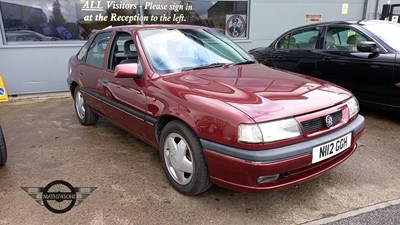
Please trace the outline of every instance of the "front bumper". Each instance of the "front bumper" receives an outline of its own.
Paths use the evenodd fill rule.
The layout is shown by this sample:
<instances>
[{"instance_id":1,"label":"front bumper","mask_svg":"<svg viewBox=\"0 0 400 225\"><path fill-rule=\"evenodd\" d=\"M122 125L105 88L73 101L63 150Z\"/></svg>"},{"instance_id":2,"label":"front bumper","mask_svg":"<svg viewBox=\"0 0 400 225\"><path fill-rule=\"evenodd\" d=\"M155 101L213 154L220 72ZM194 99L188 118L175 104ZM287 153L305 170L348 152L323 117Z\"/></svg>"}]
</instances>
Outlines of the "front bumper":
<instances>
[{"instance_id":1,"label":"front bumper","mask_svg":"<svg viewBox=\"0 0 400 225\"><path fill-rule=\"evenodd\" d=\"M253 151L235 148L227 146L201 139L201 142L204 148L204 154L206 158L211 179L215 184L229 188L243 191L258 192L268 191L293 185L315 177L336 166L344 161L353 154L357 147L357 141L363 132L365 125L365 118L358 114L357 118L345 126L331 133L303 142L278 148L258 151ZM313 147L332 141L349 133L352 133L352 142L350 147L346 150L339 154L315 164L311 164L312 158L312 151ZM258 184L257 179L261 176L277 175L276 174L280 175L278 179L268 183Z\"/></svg>"}]
</instances>

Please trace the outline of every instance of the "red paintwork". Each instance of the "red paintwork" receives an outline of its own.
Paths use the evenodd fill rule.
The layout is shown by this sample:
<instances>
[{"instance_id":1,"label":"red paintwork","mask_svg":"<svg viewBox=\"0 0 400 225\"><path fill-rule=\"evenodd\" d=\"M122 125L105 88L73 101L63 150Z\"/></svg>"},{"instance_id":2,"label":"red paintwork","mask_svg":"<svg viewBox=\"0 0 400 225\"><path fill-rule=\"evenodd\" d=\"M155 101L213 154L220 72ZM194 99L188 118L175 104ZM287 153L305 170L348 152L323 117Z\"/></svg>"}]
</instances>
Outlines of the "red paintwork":
<instances>
[{"instance_id":1,"label":"red paintwork","mask_svg":"<svg viewBox=\"0 0 400 225\"><path fill-rule=\"evenodd\" d=\"M117 78L137 78L137 64L133 64L129 63L130 64L123 64L117 65L114 72L114 76Z\"/></svg>"},{"instance_id":2,"label":"red paintwork","mask_svg":"<svg viewBox=\"0 0 400 225\"><path fill-rule=\"evenodd\" d=\"M266 67L260 64L249 65L215 68L182 73L178 73L157 79L152 82L157 88L149 87L149 95L155 97L163 102L164 108L153 113L156 116L173 113L191 126L200 137L208 140L235 147L249 149L265 149L290 144L287 142L264 145L259 144L253 145L237 143L237 126L242 123L253 123L300 115L328 108L332 111L334 106L346 107L339 104L353 95L349 92L329 83L306 76L298 76ZM178 109L169 106L176 103L180 104ZM290 145L303 139L291 140Z\"/></svg>"},{"instance_id":3,"label":"red paintwork","mask_svg":"<svg viewBox=\"0 0 400 225\"><path fill-rule=\"evenodd\" d=\"M288 160L275 163L257 163L240 160L227 156L222 155L208 150L204 152L210 172L210 176L213 182L214 183L227 188L232 189L249 192L265 192L279 189L300 183L319 175L331 169L344 161L354 153L357 147L356 141L360 138L363 130L362 130L353 136L353 141L351 147L345 151L333 157L313 165L311 164L312 154L295 158ZM264 184L257 184L257 180L259 176L273 175L276 174L284 173L288 173L289 177L279 179L276 181Z\"/></svg>"},{"instance_id":4,"label":"red paintwork","mask_svg":"<svg viewBox=\"0 0 400 225\"><path fill-rule=\"evenodd\" d=\"M79 77L79 72L83 64L75 57L71 57L69 65L73 70L68 80L126 107L158 120L166 116L174 117L188 124L200 138L232 147L253 151L288 145L310 139L327 133L349 122L347 107L344 102L352 96L350 92L330 83L314 78L290 73L279 70L269 68L260 64L228 66L163 75L153 72L147 60L136 32L139 29L150 29L159 27L188 28L200 28L194 26L165 25L161 26L128 26L111 28L107 31L125 31L131 33L136 43L136 48L141 60L144 75L142 79L117 78L113 72L105 69L109 58L105 57L102 71L91 67L86 70L98 76ZM342 162L353 153L356 148L355 140L361 135L357 134L353 139L354 143L350 149L330 159L316 167L312 167L304 173L299 172L296 176L271 183L267 186L254 186L257 176L285 172L292 172L300 168L309 166L311 162L311 156L305 156L273 164L257 164L236 159L215 153L206 149L204 153L208 164L212 181L223 186L244 190L264 191L278 188L303 181L314 176L318 175ZM343 119L341 123L329 129L297 138L268 144L251 144L239 143L237 139L237 129L239 124L260 122L289 117L295 117L299 122L338 110L343 110ZM91 97L89 104L95 112L108 119L116 125L137 136L158 149L156 126L136 119L106 104L102 104ZM118 68L121 77L128 76L126 68ZM108 85L104 86L101 81L103 77L108 79ZM109 53L110 43L105 51ZM71 92L73 93L74 85L71 85ZM90 98L85 95L85 100Z\"/></svg>"}]
</instances>

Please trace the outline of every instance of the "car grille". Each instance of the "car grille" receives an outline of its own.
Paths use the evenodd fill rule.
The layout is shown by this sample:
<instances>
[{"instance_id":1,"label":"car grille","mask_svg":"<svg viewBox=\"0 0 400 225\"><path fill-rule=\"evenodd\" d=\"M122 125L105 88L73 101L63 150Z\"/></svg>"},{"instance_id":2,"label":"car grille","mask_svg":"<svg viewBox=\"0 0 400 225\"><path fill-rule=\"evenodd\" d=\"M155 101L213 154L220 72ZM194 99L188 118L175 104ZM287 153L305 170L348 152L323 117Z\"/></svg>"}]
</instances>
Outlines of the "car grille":
<instances>
[{"instance_id":1,"label":"car grille","mask_svg":"<svg viewBox=\"0 0 400 225\"><path fill-rule=\"evenodd\" d=\"M309 133L314 132L321 129L326 128L325 122L325 116L321 117L306 121L304 121L301 123L305 132ZM332 126L336 124L341 121L342 117L342 111L340 111L330 114L331 115L333 119L333 123Z\"/></svg>"}]
</instances>

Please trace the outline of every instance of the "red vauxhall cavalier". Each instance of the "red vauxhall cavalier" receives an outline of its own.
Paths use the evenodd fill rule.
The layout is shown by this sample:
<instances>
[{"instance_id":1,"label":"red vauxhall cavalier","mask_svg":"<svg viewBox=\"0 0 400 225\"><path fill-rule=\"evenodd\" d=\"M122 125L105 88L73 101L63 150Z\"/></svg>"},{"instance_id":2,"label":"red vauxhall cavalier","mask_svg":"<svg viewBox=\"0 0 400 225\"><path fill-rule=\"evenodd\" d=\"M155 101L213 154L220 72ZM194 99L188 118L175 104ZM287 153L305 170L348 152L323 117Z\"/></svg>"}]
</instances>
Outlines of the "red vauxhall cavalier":
<instances>
[{"instance_id":1,"label":"red vauxhall cavalier","mask_svg":"<svg viewBox=\"0 0 400 225\"><path fill-rule=\"evenodd\" d=\"M364 118L360 115L358 102L350 92L331 83L311 77L270 68L255 62L251 56L219 32L207 27L180 25L151 25L147 26L123 26L104 29L95 34L81 49L78 53L70 58L68 82L75 104L77 117L83 125L94 125L100 116L158 149L162 166L169 181L176 190L187 195L194 195L204 192L214 184L233 189L254 192L264 192L297 184L321 174L343 162L355 152L359 138L364 128Z\"/></svg>"}]
</instances>

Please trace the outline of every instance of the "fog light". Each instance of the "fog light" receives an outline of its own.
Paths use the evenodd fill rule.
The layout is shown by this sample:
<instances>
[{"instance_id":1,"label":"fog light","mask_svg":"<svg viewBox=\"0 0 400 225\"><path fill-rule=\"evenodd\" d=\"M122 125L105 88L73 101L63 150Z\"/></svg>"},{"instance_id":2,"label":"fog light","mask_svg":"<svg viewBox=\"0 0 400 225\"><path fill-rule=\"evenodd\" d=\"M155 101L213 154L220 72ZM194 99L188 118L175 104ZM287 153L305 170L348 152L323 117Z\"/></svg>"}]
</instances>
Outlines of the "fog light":
<instances>
[{"instance_id":1,"label":"fog light","mask_svg":"<svg viewBox=\"0 0 400 225\"><path fill-rule=\"evenodd\" d=\"M262 184L274 181L278 179L279 178L279 174L274 174L276 175L261 176L257 179L257 183L260 184Z\"/></svg>"}]
</instances>

